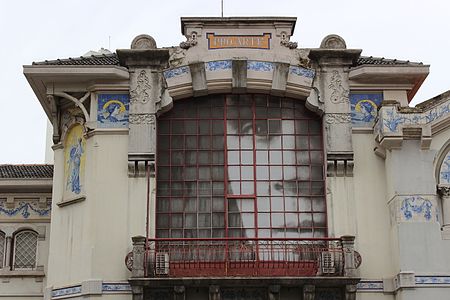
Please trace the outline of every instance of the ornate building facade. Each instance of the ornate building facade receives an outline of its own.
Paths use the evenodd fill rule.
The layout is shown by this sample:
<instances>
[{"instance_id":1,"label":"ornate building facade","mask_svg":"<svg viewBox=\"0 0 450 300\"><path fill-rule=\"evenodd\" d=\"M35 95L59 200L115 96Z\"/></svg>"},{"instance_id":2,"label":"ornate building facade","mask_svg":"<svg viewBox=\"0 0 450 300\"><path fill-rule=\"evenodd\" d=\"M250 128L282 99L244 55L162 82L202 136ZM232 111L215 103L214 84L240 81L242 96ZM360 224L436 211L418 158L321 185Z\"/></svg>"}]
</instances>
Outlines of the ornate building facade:
<instances>
[{"instance_id":1,"label":"ornate building facade","mask_svg":"<svg viewBox=\"0 0 450 300\"><path fill-rule=\"evenodd\" d=\"M39 62L24 67L24 73L51 122L54 157L53 182L42 187L4 174L0 187L0 212L1 298L88 299L317 299L446 299L450 292L450 184L449 153L450 95L445 93L413 108L407 106L429 73L429 66L419 63L361 56L361 49L348 49L341 36L327 35L318 48L307 49L290 40L297 19L285 17L237 17L229 18L181 18L181 28L186 40L176 47L158 48L154 39L147 35L136 36L129 49L118 49L115 53ZM22 182L14 189L3 183L13 180Z\"/></svg>"}]
</instances>

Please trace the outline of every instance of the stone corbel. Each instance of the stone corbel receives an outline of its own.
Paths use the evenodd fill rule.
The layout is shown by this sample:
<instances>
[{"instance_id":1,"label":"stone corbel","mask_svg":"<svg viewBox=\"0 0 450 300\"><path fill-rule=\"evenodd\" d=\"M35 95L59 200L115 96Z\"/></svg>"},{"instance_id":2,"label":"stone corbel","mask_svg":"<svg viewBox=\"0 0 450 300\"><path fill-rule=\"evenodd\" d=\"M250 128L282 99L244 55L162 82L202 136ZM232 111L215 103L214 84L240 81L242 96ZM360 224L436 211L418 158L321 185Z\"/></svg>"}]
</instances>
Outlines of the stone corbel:
<instances>
[{"instance_id":1,"label":"stone corbel","mask_svg":"<svg viewBox=\"0 0 450 300\"><path fill-rule=\"evenodd\" d=\"M85 119L87 122L90 118L89 119L89 114L85 106L84 105L84 101L88 99L90 97L91 93L92 92L86 92L86 94L82 97L79 99L76 98L64 92L55 92L54 95L64 98L73 102L74 102L75 105L80 108L83 113Z\"/></svg>"},{"instance_id":2,"label":"stone corbel","mask_svg":"<svg viewBox=\"0 0 450 300\"><path fill-rule=\"evenodd\" d=\"M450 186L443 185L439 185L437 188L438 193L441 198L442 206L442 213L443 217L442 224L442 228L443 238L446 239L450 239Z\"/></svg>"},{"instance_id":3,"label":"stone corbel","mask_svg":"<svg viewBox=\"0 0 450 300\"><path fill-rule=\"evenodd\" d=\"M327 155L327 177L353 177L354 162L353 157L353 153L335 153Z\"/></svg>"},{"instance_id":4,"label":"stone corbel","mask_svg":"<svg viewBox=\"0 0 450 300\"><path fill-rule=\"evenodd\" d=\"M268 288L268 299L271 300L280 300L280 285L270 285Z\"/></svg>"},{"instance_id":5,"label":"stone corbel","mask_svg":"<svg viewBox=\"0 0 450 300\"><path fill-rule=\"evenodd\" d=\"M218 285L212 285L210 286L209 287L209 300L219 300L221 299L220 288Z\"/></svg>"},{"instance_id":6,"label":"stone corbel","mask_svg":"<svg viewBox=\"0 0 450 300\"><path fill-rule=\"evenodd\" d=\"M50 94L47 95L47 100L51 106L51 114L52 118L53 134L52 139L54 144L58 144L59 143L61 139L60 126L60 108L58 104L55 100L54 95Z\"/></svg>"},{"instance_id":7,"label":"stone corbel","mask_svg":"<svg viewBox=\"0 0 450 300\"><path fill-rule=\"evenodd\" d=\"M313 285L304 285L303 288L303 300L314 300L315 298L315 286Z\"/></svg>"}]
</instances>

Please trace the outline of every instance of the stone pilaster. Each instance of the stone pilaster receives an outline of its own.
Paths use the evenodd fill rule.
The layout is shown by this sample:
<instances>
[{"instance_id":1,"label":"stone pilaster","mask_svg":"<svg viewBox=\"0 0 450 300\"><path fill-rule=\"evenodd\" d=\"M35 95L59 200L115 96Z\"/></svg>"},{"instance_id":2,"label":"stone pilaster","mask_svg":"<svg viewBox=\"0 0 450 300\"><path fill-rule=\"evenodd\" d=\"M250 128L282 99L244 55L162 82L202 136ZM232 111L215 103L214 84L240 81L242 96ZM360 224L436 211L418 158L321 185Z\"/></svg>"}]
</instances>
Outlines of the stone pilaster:
<instances>
[{"instance_id":1,"label":"stone pilaster","mask_svg":"<svg viewBox=\"0 0 450 300\"><path fill-rule=\"evenodd\" d=\"M134 278L140 278L144 277L145 273L144 268L145 244L145 240L146 238L142 236L134 236L136 237L132 237L133 247L133 255L132 276Z\"/></svg>"},{"instance_id":2,"label":"stone pilaster","mask_svg":"<svg viewBox=\"0 0 450 300\"><path fill-rule=\"evenodd\" d=\"M450 239L450 186L438 186L438 194L440 195L442 204L442 233L444 238L446 239Z\"/></svg>"},{"instance_id":3,"label":"stone pilaster","mask_svg":"<svg viewBox=\"0 0 450 300\"><path fill-rule=\"evenodd\" d=\"M309 56L317 65L316 79L313 86L319 91L319 96L323 103L324 121L328 167L330 170L327 176L353 176L353 152L351 134L352 127L351 122L349 95L349 82L348 77L349 67L352 66L361 53L361 50L355 49L346 49L345 41L340 37L336 35L329 35L323 39L320 48L311 50Z\"/></svg>"},{"instance_id":4,"label":"stone pilaster","mask_svg":"<svg viewBox=\"0 0 450 300\"><path fill-rule=\"evenodd\" d=\"M135 38L131 45L131 49L122 49L116 50L121 64L128 67L130 75L130 104L129 127L129 147L128 151L129 171L130 176L142 177L146 175L146 170L149 166L152 172L154 166L156 151L156 118L158 113L171 105L172 101L165 89L165 84L162 74L162 70L168 66L169 54L169 49L156 49L156 43L152 37L147 35L140 35Z\"/></svg>"}]
</instances>

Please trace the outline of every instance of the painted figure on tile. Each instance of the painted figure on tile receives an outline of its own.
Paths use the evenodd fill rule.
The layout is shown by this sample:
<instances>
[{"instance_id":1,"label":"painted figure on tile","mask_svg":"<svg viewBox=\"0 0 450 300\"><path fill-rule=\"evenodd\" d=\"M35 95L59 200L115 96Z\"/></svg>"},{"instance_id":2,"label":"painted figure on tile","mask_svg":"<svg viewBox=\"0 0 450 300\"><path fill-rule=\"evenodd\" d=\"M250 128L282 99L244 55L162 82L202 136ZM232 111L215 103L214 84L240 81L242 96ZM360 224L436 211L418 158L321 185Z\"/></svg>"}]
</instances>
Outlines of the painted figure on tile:
<instances>
[{"instance_id":1,"label":"painted figure on tile","mask_svg":"<svg viewBox=\"0 0 450 300\"><path fill-rule=\"evenodd\" d=\"M65 138L64 156L65 162L65 168L64 172L65 176L65 197L72 197L81 194L83 190L84 172L86 144L83 134L83 129L82 125L78 124L71 128Z\"/></svg>"},{"instance_id":2,"label":"painted figure on tile","mask_svg":"<svg viewBox=\"0 0 450 300\"><path fill-rule=\"evenodd\" d=\"M78 194L81 192L80 181L80 173L81 157L84 151L82 145L82 140L83 139L79 138L77 143L70 148L69 160L68 165L69 163L70 177L68 183L70 186L70 190L76 194Z\"/></svg>"},{"instance_id":3,"label":"painted figure on tile","mask_svg":"<svg viewBox=\"0 0 450 300\"><path fill-rule=\"evenodd\" d=\"M104 128L126 128L128 124L128 120L129 114L128 110L129 104L129 96L125 94L119 94L115 95L107 94L102 94L98 96L98 112L97 116L98 126Z\"/></svg>"},{"instance_id":4,"label":"painted figure on tile","mask_svg":"<svg viewBox=\"0 0 450 300\"><path fill-rule=\"evenodd\" d=\"M360 127L372 127L374 123L377 113L378 108L381 104L382 98L382 94L358 94L352 93L350 94L351 110L351 114L353 126Z\"/></svg>"}]
</instances>

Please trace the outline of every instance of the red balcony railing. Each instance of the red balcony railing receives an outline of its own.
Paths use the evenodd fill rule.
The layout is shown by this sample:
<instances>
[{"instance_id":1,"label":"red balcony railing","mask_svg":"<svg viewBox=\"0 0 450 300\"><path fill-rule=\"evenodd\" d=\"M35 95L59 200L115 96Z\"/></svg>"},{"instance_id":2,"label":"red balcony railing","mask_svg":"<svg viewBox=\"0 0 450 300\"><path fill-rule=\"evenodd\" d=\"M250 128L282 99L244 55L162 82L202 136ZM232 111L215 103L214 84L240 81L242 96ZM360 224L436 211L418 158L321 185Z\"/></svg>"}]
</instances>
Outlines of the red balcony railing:
<instances>
[{"instance_id":1,"label":"red balcony railing","mask_svg":"<svg viewBox=\"0 0 450 300\"><path fill-rule=\"evenodd\" d=\"M144 274L149 277L194 277L217 276L240 276L253 277L276 276L344 276L345 255L342 239L333 238L311 239L277 239L273 238L261 239L252 238L204 239L194 238L196 239L148 239L144 259L134 258L133 267L140 267L141 262L145 267Z\"/></svg>"}]
</instances>

